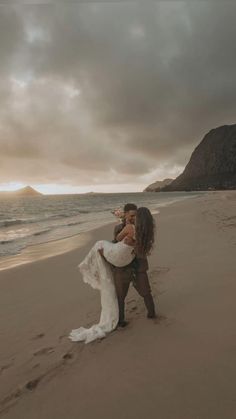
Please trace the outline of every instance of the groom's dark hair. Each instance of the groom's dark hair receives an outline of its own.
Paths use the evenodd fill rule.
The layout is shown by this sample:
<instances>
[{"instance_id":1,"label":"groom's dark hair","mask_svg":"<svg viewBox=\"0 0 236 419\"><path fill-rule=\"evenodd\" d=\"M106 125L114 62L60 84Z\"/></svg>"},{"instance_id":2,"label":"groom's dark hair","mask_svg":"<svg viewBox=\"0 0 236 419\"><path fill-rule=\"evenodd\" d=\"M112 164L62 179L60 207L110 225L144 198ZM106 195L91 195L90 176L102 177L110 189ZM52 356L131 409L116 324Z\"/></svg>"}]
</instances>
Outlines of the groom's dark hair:
<instances>
[{"instance_id":1,"label":"groom's dark hair","mask_svg":"<svg viewBox=\"0 0 236 419\"><path fill-rule=\"evenodd\" d=\"M126 204L125 204L124 208L124 212L133 211L137 211L137 205L136 205L132 203L128 203Z\"/></svg>"}]
</instances>

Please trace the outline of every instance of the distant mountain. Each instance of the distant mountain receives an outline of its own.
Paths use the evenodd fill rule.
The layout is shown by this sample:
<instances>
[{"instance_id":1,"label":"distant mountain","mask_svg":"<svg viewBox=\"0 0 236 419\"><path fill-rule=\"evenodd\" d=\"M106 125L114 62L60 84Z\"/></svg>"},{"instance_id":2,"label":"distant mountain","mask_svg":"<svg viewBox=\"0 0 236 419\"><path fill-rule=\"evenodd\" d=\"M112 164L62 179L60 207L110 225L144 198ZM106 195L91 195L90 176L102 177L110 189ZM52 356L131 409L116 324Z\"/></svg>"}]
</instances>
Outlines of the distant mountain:
<instances>
[{"instance_id":1,"label":"distant mountain","mask_svg":"<svg viewBox=\"0 0 236 419\"><path fill-rule=\"evenodd\" d=\"M158 192L164 187L170 184L173 180L173 179L168 178L161 181L157 181L153 183L146 188L145 188L144 192Z\"/></svg>"},{"instance_id":2,"label":"distant mountain","mask_svg":"<svg viewBox=\"0 0 236 419\"><path fill-rule=\"evenodd\" d=\"M199 145L195 149L192 154L190 160L183 173L176 178L171 184L163 188L163 191L203 190L207 190L214 189L218 190L227 189L236 189L236 124L232 125L226 125L213 129L207 133Z\"/></svg>"},{"instance_id":3,"label":"distant mountain","mask_svg":"<svg viewBox=\"0 0 236 419\"><path fill-rule=\"evenodd\" d=\"M42 195L42 194L34 189L30 186L26 186L26 187L20 189L16 191L15 190L15 194L23 196L35 196Z\"/></svg>"},{"instance_id":4,"label":"distant mountain","mask_svg":"<svg viewBox=\"0 0 236 419\"><path fill-rule=\"evenodd\" d=\"M6 196L4 195L11 196L37 196L44 195L34 189L30 186L26 186L26 187L19 189L15 191L4 191L0 192L0 194Z\"/></svg>"}]
</instances>

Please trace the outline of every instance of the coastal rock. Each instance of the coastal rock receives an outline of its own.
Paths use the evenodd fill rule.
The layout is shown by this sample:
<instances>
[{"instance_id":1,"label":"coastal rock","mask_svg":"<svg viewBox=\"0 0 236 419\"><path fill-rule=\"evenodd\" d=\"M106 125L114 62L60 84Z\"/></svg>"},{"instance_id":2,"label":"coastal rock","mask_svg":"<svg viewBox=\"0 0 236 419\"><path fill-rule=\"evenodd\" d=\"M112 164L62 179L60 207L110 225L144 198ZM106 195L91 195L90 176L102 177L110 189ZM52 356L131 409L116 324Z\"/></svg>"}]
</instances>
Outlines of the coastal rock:
<instances>
[{"instance_id":1,"label":"coastal rock","mask_svg":"<svg viewBox=\"0 0 236 419\"><path fill-rule=\"evenodd\" d=\"M161 181L157 181L153 183L146 188L145 188L144 192L156 192L160 191L163 187L168 185L174 180L172 179L168 178Z\"/></svg>"},{"instance_id":2,"label":"coastal rock","mask_svg":"<svg viewBox=\"0 0 236 419\"><path fill-rule=\"evenodd\" d=\"M192 154L190 160L182 174L177 177L172 183L161 189L163 191L215 190L236 189L236 124L233 125L226 125L210 130L205 136L199 145L195 149Z\"/></svg>"}]
</instances>

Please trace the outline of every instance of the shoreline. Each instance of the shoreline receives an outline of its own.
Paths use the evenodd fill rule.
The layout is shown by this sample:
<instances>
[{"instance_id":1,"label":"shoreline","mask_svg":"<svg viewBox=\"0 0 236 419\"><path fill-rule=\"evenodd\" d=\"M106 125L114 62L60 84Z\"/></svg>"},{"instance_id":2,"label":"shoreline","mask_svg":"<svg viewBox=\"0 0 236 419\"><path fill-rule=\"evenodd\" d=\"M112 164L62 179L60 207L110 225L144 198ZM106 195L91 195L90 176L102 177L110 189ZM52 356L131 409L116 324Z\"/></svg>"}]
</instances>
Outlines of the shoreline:
<instances>
[{"instance_id":1,"label":"shoreline","mask_svg":"<svg viewBox=\"0 0 236 419\"><path fill-rule=\"evenodd\" d=\"M43 243L29 245L20 252L19 254L0 257L0 272L5 270L14 268L25 264L32 263L52 257L65 254L76 249L85 246L90 240L92 235L97 233L95 232L101 229L106 226L110 225L111 226L116 223L115 219L114 217L114 222L110 221L99 226L86 231L80 233L76 233L70 236L58 239L47 241ZM155 216L160 213L162 209L179 203L189 199L195 199L204 195L193 195L195 196L184 197L181 199L171 201L167 203L161 203L157 208L153 214Z\"/></svg>"},{"instance_id":2,"label":"shoreline","mask_svg":"<svg viewBox=\"0 0 236 419\"><path fill-rule=\"evenodd\" d=\"M110 224L92 233L90 241L83 246L64 254L20 266L0 272L0 322L1 340L0 363L0 412L4 419L37 419L66 418L75 419L79 416L88 419L97 417L120 419L122 412L130 419L156 418L157 412L162 419L178 418L185 419L233 418L236 408L233 380L236 372L235 359L235 347L236 343L235 324L236 309L235 302L236 282L235 248L236 242L236 218L235 213L236 191L213 193L179 202L166 208L157 215L157 242L149 261L149 276L155 303L160 317L155 321L147 319L143 300L131 285L126 302L126 317L129 322L127 328L116 330L101 341L95 341L88 345L69 342L68 335L71 329L81 326L88 327L100 318L100 294L83 282L77 266L90 248L92 243L100 238L109 239L113 233Z\"/></svg>"}]
</instances>

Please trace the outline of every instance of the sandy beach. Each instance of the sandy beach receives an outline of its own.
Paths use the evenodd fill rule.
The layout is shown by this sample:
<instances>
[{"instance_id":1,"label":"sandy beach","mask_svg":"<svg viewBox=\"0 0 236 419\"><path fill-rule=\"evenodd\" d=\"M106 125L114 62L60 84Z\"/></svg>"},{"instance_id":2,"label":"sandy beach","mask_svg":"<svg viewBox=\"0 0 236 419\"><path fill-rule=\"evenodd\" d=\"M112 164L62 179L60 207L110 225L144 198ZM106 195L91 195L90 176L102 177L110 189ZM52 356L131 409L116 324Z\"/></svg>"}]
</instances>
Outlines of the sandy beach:
<instances>
[{"instance_id":1,"label":"sandy beach","mask_svg":"<svg viewBox=\"0 0 236 419\"><path fill-rule=\"evenodd\" d=\"M236 292L236 191L214 192L176 203L162 209L156 217L157 229L157 240L155 248L149 259L150 265L149 277L159 316L156 320L147 319L142 299L131 286L128 296L126 308L128 324L126 328L116 330L104 339L87 345L71 342L68 338L69 331L82 325L88 326L99 320L100 306L99 293L82 282L77 266L96 240L112 238L113 225L108 225L94 231L84 245L67 253L8 269L0 271L0 416L7 419L79 419L107 418L122 419L158 418L163 419L231 419L236 417L235 377L236 373L236 330L235 326L236 310L235 298Z\"/></svg>"}]
</instances>

